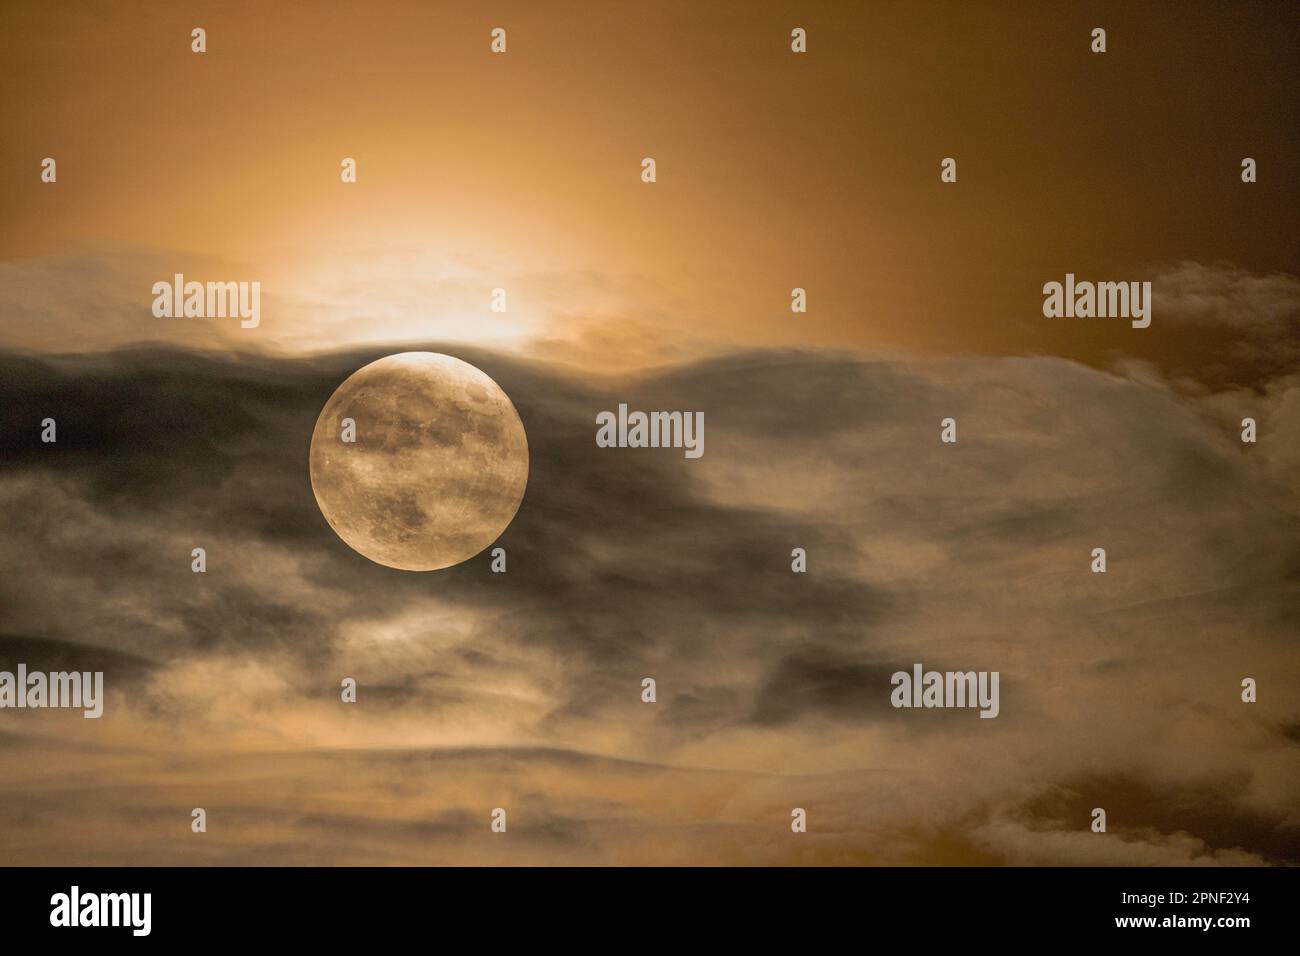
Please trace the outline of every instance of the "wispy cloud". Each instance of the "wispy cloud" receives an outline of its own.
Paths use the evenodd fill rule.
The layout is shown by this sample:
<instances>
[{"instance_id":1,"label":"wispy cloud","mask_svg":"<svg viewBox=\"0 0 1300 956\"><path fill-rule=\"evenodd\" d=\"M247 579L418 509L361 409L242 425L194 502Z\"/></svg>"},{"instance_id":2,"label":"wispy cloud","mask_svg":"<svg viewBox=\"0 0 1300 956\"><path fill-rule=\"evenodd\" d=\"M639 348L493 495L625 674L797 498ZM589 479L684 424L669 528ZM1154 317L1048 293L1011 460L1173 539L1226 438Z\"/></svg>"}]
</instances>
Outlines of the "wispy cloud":
<instances>
[{"instance_id":1,"label":"wispy cloud","mask_svg":"<svg viewBox=\"0 0 1300 956\"><path fill-rule=\"evenodd\" d=\"M503 355L460 349L510 393L529 433L532 476L521 512L501 540L511 560L507 575L490 574L486 557L430 576L389 571L355 554L333 535L317 511L304 470L312 422L335 385L377 352L342 353L306 360L234 358L148 350L59 359L5 357L0 628L33 667L106 653L112 695L104 720L44 724L47 713L27 713L3 756L13 800L40 801L19 742L31 733L65 745L107 746L102 765L58 798L70 813L109 780L187 807L229 799L279 807L284 820L265 833L249 820L219 857L258 860L260 841L291 841L305 861L330 845L315 805L318 774L352 761L324 751L483 747L464 795L447 803L431 793L402 810L410 826L465 830L438 852L468 860L492 788L507 786L524 822L543 808L564 848L536 852L557 860L815 859L883 861L1237 859L1222 826L1175 839L1158 808L1167 793L1227 778L1224 811L1295 826L1294 683L1300 676L1291 630L1300 585L1296 472L1239 441L1229 414L1252 412L1294 430L1295 391L1280 387L1229 413L1229 394L1194 398L1152 376L1122 377L1057 359L875 360L825 353L753 352L600 383ZM1067 786L1091 767L1142 781L1142 797L1114 808L1124 838L1085 845L1087 820L1064 816L1050 838L1005 812L1054 782ZM1003 711L995 722L888 707L888 674L917 660L934 667L1001 671ZM706 457L595 447L595 413L618 402L705 411L709 438ZM635 798L605 770L521 770L519 746L675 766L682 789ZM215 766L270 750L301 755L260 769L256 788L220 786ZM356 818L369 859L410 860L381 811ZM805 806L840 846L780 844L791 806ZM77 859L47 807L43 853ZM194 786L174 791L162 766L192 754ZM1290 859L1289 841L1253 841L1242 853ZM182 859L188 844L159 836L152 859ZM1241 704L1238 683L1247 674L1261 680L1260 703ZM343 675L361 682L358 705L337 701ZM1089 573L1089 551L1101 545L1110 555L1107 575ZM41 445L37 422L57 418L60 443ZM191 574L189 549L208 548L209 572ZM809 574L790 573L791 548L808 549ZM657 678L659 703L640 703L641 677ZM939 443L939 421L957 418L958 444ZM583 780L584 794L550 785L559 773ZM93 811L107 827L129 800ZM123 859L107 836L97 859Z\"/></svg>"}]
</instances>

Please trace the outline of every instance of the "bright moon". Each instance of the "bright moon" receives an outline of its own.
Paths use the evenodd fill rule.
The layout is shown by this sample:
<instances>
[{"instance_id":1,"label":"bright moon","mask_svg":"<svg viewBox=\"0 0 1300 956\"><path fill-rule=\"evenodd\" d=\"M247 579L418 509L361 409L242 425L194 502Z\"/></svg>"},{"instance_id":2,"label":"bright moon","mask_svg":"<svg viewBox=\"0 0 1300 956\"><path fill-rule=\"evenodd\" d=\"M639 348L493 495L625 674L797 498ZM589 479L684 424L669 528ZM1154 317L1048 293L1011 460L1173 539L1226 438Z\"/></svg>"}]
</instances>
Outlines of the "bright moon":
<instances>
[{"instance_id":1,"label":"bright moon","mask_svg":"<svg viewBox=\"0 0 1300 956\"><path fill-rule=\"evenodd\" d=\"M446 568L472 558L491 544L508 527L522 500L530 466L523 424L506 393L484 372L454 357L428 352L407 352L380 359L355 372L339 386L322 410L313 433L310 452L310 477L316 500L329 525L351 548L381 565L419 572ZM344 441L344 418L355 421L355 442Z\"/></svg>"}]
</instances>

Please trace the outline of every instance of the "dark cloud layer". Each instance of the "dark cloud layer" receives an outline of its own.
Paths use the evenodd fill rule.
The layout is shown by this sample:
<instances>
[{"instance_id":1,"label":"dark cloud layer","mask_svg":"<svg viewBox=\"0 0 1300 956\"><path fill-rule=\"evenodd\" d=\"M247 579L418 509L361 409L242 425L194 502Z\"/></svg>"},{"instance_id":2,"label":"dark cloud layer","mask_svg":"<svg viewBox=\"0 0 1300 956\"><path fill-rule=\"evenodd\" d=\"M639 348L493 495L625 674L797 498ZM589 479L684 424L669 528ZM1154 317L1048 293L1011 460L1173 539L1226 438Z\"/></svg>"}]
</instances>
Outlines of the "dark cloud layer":
<instances>
[{"instance_id":1,"label":"dark cloud layer","mask_svg":"<svg viewBox=\"0 0 1300 956\"><path fill-rule=\"evenodd\" d=\"M145 805L122 800L92 811L108 833L114 817L214 803L222 751L250 773L221 812L240 835L211 859L268 862L258 820L302 862L333 840L368 861L413 861L403 842L435 844L456 860L485 852L472 838L503 785L532 827L525 858L610 861L715 859L906 862L1296 861L1295 772L1294 646L1300 516L1290 455L1274 439L1294 426L1296 383L1280 378L1264 393L1189 396L1142 370L1115 376L1050 358L915 362L804 352L742 353L626 380L581 380L563 369L459 348L512 396L529 436L531 476L521 511L502 537L510 571L492 575L487 554L437 574L397 573L347 549L319 515L305 471L311 427L332 390L379 349L292 360L141 349L75 357L0 356L6 398L0 411L0 632L0 657L50 669L106 669L116 695L104 720L52 724L28 713L3 751L21 755L23 734L76 754L87 780L124 779ZM439 761L481 743L463 792L363 811L324 798L322 776L372 754L381 764L358 788L402 786L392 752L418 745ZM892 709L889 676L920 661L929 669L1001 671L1001 715ZM705 457L693 461L673 449L598 449L594 416L623 402L635 408L705 411ZM60 858L58 814L84 812L85 794L18 773L8 794L34 806L51 785L65 795L39 814L45 849ZM767 845L767 822L814 803L824 833L805 850ZM671 766L680 786L645 797L637 774L598 761ZM1087 809L1108 800L1124 838L1087 844ZM1234 420L1251 412L1270 425L1259 447L1242 447ZM1179 793L1213 797L1217 816L1166 812ZM1260 679L1259 704L1238 701L1241 675ZM358 678L359 704L337 702L343 675ZM1090 549L1108 548L1108 575L1088 573ZM253 773L246 764L268 749L292 755ZM173 859L168 836L155 832L148 859ZM958 419L958 444L938 442L940 419ZM657 679L659 703L639 702L643 676ZM193 769L174 777L167 761L201 753ZM190 572L193 546L208 549L208 573ZM58 443L40 443L40 420L57 419ZM807 549L808 574L790 573L793 547ZM124 860L109 839L85 859ZM1109 768L1090 785L1079 768ZM644 844L678 841L666 857Z\"/></svg>"},{"instance_id":2,"label":"dark cloud layer","mask_svg":"<svg viewBox=\"0 0 1300 956\"><path fill-rule=\"evenodd\" d=\"M671 641L690 654L690 628L716 617L751 626L803 621L809 605L816 606L822 638L851 637L885 611L886 597L849 578L823 573L794 593L783 587L755 587L755 581L784 582L789 574L789 541L815 547L836 536L831 528L808 530L774 512L729 508L698 499L677 455L653 450L611 454L593 445L595 413L619 399L580 387L540 368L461 352L481 364L513 396L530 437L531 476L524 507L501 541L511 555L508 612L532 619L533 640L554 643L592 662L633 661L648 641L636 622L653 616L658 633L648 643ZM63 486L113 518L158 524L199 544L215 532L287 545L314 556L307 577L315 586L349 593L349 614L377 611L429 590L430 579L377 566L341 545L320 514L303 473L312 425L336 384L381 353L351 353L311 362L229 361L173 352L139 351L95 361L49 362L11 358L0 372L14 389L3 421L5 473ZM178 596L175 610L200 648L285 641L309 659L321 643L319 610L221 587L226 556L210 548L208 578L196 579L190 574L188 551L129 551L113 540L79 541L71 573L136 579L162 602L199 586L211 588L201 606ZM470 606L499 605L504 589L477 561L437 575L439 590ZM606 542L635 542L635 560L624 563L590 558ZM57 445L39 442L39 422L47 416L58 421ZM232 618L244 621L242 632L228 626ZM13 517L21 532L30 516Z\"/></svg>"}]
</instances>

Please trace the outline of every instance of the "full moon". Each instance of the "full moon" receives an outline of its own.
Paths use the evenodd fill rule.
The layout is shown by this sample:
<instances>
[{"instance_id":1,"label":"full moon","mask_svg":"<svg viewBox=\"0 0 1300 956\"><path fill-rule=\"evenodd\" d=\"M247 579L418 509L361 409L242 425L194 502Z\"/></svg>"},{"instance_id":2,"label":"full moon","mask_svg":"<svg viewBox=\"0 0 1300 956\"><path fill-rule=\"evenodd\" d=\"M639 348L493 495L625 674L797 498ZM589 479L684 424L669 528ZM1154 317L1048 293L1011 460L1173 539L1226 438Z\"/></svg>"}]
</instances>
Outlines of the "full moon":
<instances>
[{"instance_id":1,"label":"full moon","mask_svg":"<svg viewBox=\"0 0 1300 956\"><path fill-rule=\"evenodd\" d=\"M408 352L382 358L356 371L337 388L322 410L314 428L310 451L310 482L324 518L344 542L371 561L401 570L426 571L454 566L482 552L507 528L522 502L529 471L528 446L522 422L506 393L484 372L452 356L426 352ZM354 441L346 440L348 427L354 428Z\"/></svg>"}]
</instances>

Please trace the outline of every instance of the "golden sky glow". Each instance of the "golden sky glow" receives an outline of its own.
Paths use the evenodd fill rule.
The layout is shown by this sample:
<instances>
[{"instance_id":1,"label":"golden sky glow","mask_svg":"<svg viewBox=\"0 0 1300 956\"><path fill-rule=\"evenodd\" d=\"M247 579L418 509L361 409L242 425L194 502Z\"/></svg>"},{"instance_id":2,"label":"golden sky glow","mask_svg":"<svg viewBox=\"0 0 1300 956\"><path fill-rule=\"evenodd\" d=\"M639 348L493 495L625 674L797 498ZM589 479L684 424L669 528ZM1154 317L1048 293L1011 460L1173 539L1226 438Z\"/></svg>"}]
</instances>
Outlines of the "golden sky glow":
<instances>
[{"instance_id":1,"label":"golden sky glow","mask_svg":"<svg viewBox=\"0 0 1300 956\"><path fill-rule=\"evenodd\" d=\"M322 349L362 341L440 338L541 349L553 357L609 368L673 359L700 347L779 344L960 352L1048 352L1100 363L1123 351L1170 364L1197 347L1169 334L1160 346L1108 324L1081 329L1041 321L1040 285L1061 274L1158 276L1185 260L1237 262L1262 275L1293 266L1298 185L1293 63L1266 7L1209 8L1193 19L1158 5L1115 4L1065 12L1045 4L883 4L798 10L812 53L789 55L789 5L636 4L437 6L430 4L178 4L133 17L92 5L66 5L56 17L36 4L6 6L3 46L6 87L6 231L0 253L25 260L124 249L137 267L156 252L159 268L261 279L270 307L262 333L237 343L240 348ZM125 301L144 300L144 272L103 277ZM1098 58L1080 41L1095 20L1107 21L1112 49ZM509 23L509 55L486 56L486 34L496 22ZM1252 189L1234 188L1242 155L1256 157L1262 173ZM49 154L60 162L58 190L42 189L35 164ZM184 38L200 21L210 33L210 53L196 57ZM487 313L488 293L498 285L512 293L507 316ZM937 166L944 155L959 160L959 183L941 189ZM808 289L809 313L790 315L790 288ZM142 312L136 337L173 336ZM359 182L339 183L342 157L358 159ZM657 159L659 182L639 182L641 157Z\"/></svg>"},{"instance_id":2,"label":"golden sky glow","mask_svg":"<svg viewBox=\"0 0 1300 956\"><path fill-rule=\"evenodd\" d=\"M1297 22L1268 3L968 3L412 2L22 3L0 5L0 382L0 663L104 668L110 683L103 721L64 712L0 714L0 856L32 863L1300 863L1296 622L1300 528L1300 132ZM386 353L437 347L479 367L508 394L528 435L528 489L501 541L511 570L493 575L483 556L425 575L374 565L334 536L313 499L307 467L313 425L340 381ZM998 720L890 709L889 673L913 665L1001 670L1005 697ZM621 403L707 415L708 454L596 448L594 416ZM1065 277L1154 283L1152 325L1043 317L1042 286ZM174 277L261 283L261 323L155 317L151 285ZM510 806L513 843L491 842L486 812ZM187 840L192 806L221 821L201 844ZM1106 841L1086 830L1095 804L1116 810ZM810 832L791 843L790 810L809 808ZM1104 540L1112 569L1091 575L1087 555ZM1261 677L1257 704L1239 702L1242 675ZM946 416L960 420L957 446L937 441ZM509 53L488 52L495 25L508 27ZM356 707L339 702L342 676L358 680ZM37 441L44 417L58 418L58 444ZM660 681L654 707L638 698L645 674ZM211 567L194 575L187 555L201 542ZM808 54L790 54L794 25L808 29ZM1108 53L1090 53L1089 30L1108 29ZM791 574L792 548L807 548L809 573ZM192 27L207 28L208 52L190 52ZM339 182L342 158L357 159L358 182ZM40 182L44 157L58 159L58 183ZM807 289L808 313L791 313L792 288ZM1244 156L1258 161L1258 183L1240 181ZM957 183L939 181L945 156L958 160ZM1258 443L1239 440L1246 415L1258 421ZM508 290L508 312L490 311L493 288Z\"/></svg>"}]
</instances>

